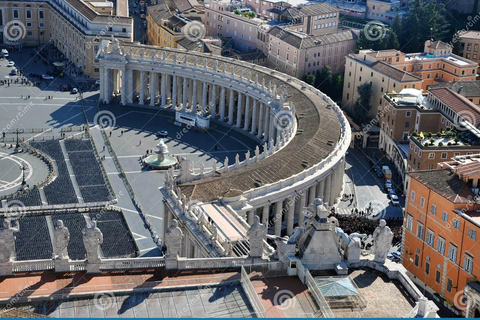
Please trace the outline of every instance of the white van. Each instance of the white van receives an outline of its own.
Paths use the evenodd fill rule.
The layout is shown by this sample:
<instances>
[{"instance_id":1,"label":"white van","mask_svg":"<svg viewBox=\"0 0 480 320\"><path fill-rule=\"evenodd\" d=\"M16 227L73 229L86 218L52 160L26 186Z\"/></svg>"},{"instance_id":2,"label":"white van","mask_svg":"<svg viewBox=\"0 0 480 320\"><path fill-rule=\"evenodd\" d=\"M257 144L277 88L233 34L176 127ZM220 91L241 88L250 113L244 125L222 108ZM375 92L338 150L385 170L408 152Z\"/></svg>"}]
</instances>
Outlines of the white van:
<instances>
[{"instance_id":1,"label":"white van","mask_svg":"<svg viewBox=\"0 0 480 320\"><path fill-rule=\"evenodd\" d=\"M4 49L1 50L1 54L4 58L8 58L9 56L8 50Z\"/></svg>"}]
</instances>

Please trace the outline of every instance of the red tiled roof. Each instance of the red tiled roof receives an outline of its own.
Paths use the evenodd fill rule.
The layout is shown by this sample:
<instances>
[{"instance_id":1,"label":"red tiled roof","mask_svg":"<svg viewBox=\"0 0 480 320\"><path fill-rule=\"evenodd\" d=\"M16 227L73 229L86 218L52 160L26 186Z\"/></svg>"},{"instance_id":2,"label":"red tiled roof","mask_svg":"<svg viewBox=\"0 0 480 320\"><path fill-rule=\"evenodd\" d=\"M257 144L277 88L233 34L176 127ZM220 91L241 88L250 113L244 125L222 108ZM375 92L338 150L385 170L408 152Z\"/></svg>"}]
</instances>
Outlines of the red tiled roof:
<instances>
[{"instance_id":1,"label":"red tiled roof","mask_svg":"<svg viewBox=\"0 0 480 320\"><path fill-rule=\"evenodd\" d=\"M476 123L471 123L478 128L480 125L480 108L468 99L448 88L436 88L434 89L430 89L429 92L452 109L453 110L464 118L470 121L474 121Z\"/></svg>"},{"instance_id":2,"label":"red tiled roof","mask_svg":"<svg viewBox=\"0 0 480 320\"><path fill-rule=\"evenodd\" d=\"M408 172L408 175L438 194L451 202L456 204L465 203L469 203L473 199L474 195L467 183L460 179L454 172L449 169L437 169L435 170L424 170Z\"/></svg>"}]
</instances>

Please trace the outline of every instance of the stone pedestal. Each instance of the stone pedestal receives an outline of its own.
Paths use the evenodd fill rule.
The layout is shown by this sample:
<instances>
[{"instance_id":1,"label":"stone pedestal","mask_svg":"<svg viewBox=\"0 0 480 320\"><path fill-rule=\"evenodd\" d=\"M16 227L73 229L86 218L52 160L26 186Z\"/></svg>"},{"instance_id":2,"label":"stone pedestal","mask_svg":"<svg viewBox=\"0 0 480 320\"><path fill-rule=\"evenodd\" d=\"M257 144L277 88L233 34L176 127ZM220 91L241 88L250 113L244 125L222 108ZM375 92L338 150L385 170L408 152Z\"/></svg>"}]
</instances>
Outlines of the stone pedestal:
<instances>
[{"instance_id":1,"label":"stone pedestal","mask_svg":"<svg viewBox=\"0 0 480 320\"><path fill-rule=\"evenodd\" d=\"M178 269L178 262L176 257L165 257L165 269Z\"/></svg>"},{"instance_id":2,"label":"stone pedestal","mask_svg":"<svg viewBox=\"0 0 480 320\"><path fill-rule=\"evenodd\" d=\"M8 262L6 263L2 263L0 266L0 276L8 276L13 275L13 264L12 262Z\"/></svg>"},{"instance_id":3,"label":"stone pedestal","mask_svg":"<svg viewBox=\"0 0 480 320\"><path fill-rule=\"evenodd\" d=\"M344 251L344 256L347 262L350 263L360 262L361 246L361 242L359 238L351 238L350 242L346 247Z\"/></svg>"},{"instance_id":4,"label":"stone pedestal","mask_svg":"<svg viewBox=\"0 0 480 320\"><path fill-rule=\"evenodd\" d=\"M91 262L87 261L86 272L88 274L97 273L101 273L100 269L101 261L99 260L97 261L95 261Z\"/></svg>"},{"instance_id":5,"label":"stone pedestal","mask_svg":"<svg viewBox=\"0 0 480 320\"><path fill-rule=\"evenodd\" d=\"M55 263L55 272L70 272L70 265L69 260L66 260L56 259L54 263Z\"/></svg>"}]
</instances>

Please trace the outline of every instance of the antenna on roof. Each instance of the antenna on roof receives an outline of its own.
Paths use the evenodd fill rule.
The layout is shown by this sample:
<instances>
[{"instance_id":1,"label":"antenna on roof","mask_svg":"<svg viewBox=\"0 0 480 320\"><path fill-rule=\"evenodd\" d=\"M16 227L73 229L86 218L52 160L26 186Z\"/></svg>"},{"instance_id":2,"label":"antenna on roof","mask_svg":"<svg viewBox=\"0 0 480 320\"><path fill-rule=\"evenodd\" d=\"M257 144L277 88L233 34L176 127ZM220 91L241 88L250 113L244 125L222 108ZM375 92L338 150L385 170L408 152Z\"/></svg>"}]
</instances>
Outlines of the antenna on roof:
<instances>
[{"instance_id":1,"label":"antenna on roof","mask_svg":"<svg viewBox=\"0 0 480 320\"><path fill-rule=\"evenodd\" d=\"M431 34L431 40L433 43L433 28L430 28Z\"/></svg>"}]
</instances>

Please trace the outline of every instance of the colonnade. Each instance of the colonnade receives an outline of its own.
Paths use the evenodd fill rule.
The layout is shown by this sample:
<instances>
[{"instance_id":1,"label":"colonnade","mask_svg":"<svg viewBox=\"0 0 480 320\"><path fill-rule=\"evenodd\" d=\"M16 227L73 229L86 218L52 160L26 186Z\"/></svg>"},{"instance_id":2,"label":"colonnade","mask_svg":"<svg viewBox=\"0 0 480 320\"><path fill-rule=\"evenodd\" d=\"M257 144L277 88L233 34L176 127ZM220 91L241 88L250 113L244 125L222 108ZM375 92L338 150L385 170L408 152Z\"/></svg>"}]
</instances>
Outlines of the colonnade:
<instances>
[{"instance_id":1,"label":"colonnade","mask_svg":"<svg viewBox=\"0 0 480 320\"><path fill-rule=\"evenodd\" d=\"M247 222L252 225L255 215L259 216L265 225L274 227L274 232L276 236L280 236L282 231L282 226L286 220L286 232L288 236L292 235L295 223L295 217L299 226L304 219L305 215L304 208L310 206L316 198L320 198L327 204L333 205L342 192L345 161L343 159L331 173L322 180L316 182L312 185L297 192L293 195L281 200L272 201L268 204L258 208L246 211Z\"/></svg>"},{"instance_id":2,"label":"colonnade","mask_svg":"<svg viewBox=\"0 0 480 320\"><path fill-rule=\"evenodd\" d=\"M225 122L249 133L264 141L276 140L281 133L282 128L275 127L275 110L270 104L249 95L236 88L186 76L152 71L138 70L130 68L118 69L101 66L102 77L100 99L109 104L114 96L120 95L120 104L125 105L130 104L147 105L160 108L173 108L178 111L203 115Z\"/></svg>"}]
</instances>

